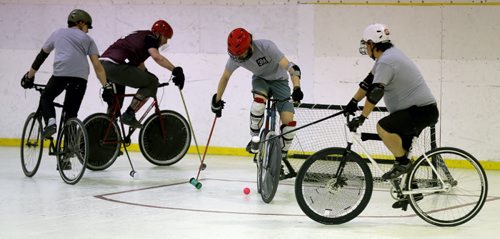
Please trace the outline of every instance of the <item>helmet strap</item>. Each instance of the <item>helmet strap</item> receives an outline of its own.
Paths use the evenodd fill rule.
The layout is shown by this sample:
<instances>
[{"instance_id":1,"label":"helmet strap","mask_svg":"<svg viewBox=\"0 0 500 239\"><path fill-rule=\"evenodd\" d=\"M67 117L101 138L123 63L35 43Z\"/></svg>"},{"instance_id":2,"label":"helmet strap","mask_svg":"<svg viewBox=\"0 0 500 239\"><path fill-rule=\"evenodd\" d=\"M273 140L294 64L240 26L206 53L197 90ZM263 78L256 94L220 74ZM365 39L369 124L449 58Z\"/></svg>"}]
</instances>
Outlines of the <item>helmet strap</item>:
<instances>
[{"instance_id":1,"label":"helmet strap","mask_svg":"<svg viewBox=\"0 0 500 239\"><path fill-rule=\"evenodd\" d=\"M375 44L373 42L369 42L366 44L370 44L370 49L371 53L370 58L373 58L371 59L376 60L375 55L375 49L374 51L375 46L374 48Z\"/></svg>"}]
</instances>

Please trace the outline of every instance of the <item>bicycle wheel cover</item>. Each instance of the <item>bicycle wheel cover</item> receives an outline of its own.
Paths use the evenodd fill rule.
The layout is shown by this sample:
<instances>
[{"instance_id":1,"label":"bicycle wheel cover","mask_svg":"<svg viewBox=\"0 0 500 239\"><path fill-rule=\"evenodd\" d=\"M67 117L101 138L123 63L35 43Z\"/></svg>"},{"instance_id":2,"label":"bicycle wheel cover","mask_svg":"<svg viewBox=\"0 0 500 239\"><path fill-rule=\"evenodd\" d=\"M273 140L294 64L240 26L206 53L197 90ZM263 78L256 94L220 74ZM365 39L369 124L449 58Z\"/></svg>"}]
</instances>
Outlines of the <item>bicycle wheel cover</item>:
<instances>
[{"instance_id":1,"label":"bicycle wheel cover","mask_svg":"<svg viewBox=\"0 0 500 239\"><path fill-rule=\"evenodd\" d=\"M281 165L281 141L279 137L273 139L266 142L264 148L265 151L261 171L262 178L261 179L261 197L264 202L269 203L273 200L277 190L279 182ZM268 139L276 135L270 132L266 138Z\"/></svg>"},{"instance_id":2,"label":"bicycle wheel cover","mask_svg":"<svg viewBox=\"0 0 500 239\"><path fill-rule=\"evenodd\" d=\"M139 144L141 152L146 159L153 164L161 166L171 165L181 160L188 150L191 142L191 130L187 121L183 116L176 112L168 110L161 111L162 122L160 122L160 118L155 114L150 117L145 121L144 126L140 131L139 140Z\"/></svg>"},{"instance_id":3,"label":"bicycle wheel cover","mask_svg":"<svg viewBox=\"0 0 500 239\"><path fill-rule=\"evenodd\" d=\"M373 188L373 181L371 173L367 165L358 154L352 152L346 162L341 178L337 178L334 176L339 168L340 162L345 152L345 148L328 148L319 151L308 158L302 166L297 176L295 184L295 193L298 204L304 213L310 218L318 222L325 224L341 224L350 221L359 215L366 207L371 197Z\"/></svg>"},{"instance_id":4,"label":"bicycle wheel cover","mask_svg":"<svg viewBox=\"0 0 500 239\"><path fill-rule=\"evenodd\" d=\"M110 118L105 113L97 113L92 115L91 115L84 120L84 124L89 138L89 155L87 164L87 168L95 171L104 170L111 166L119 155L120 147L120 134L118 126L115 122L111 122Z\"/></svg>"},{"instance_id":5,"label":"bicycle wheel cover","mask_svg":"<svg viewBox=\"0 0 500 239\"><path fill-rule=\"evenodd\" d=\"M41 137L42 127L43 129L41 118L36 118L36 113L31 113L27 118L23 128L20 151L21 157L21 163L24 174L28 177L31 177L35 175L39 167L41 161L43 150L44 141Z\"/></svg>"},{"instance_id":6,"label":"bicycle wheel cover","mask_svg":"<svg viewBox=\"0 0 500 239\"><path fill-rule=\"evenodd\" d=\"M441 192L422 193L424 197L422 200L416 201L410 194L410 205L418 216L427 222L439 226L444 226L448 227L461 225L467 222L476 216L482 208L487 198L488 184L486 175L478 160L468 153L460 149L448 147L444 147L434 149L426 153L436 169L440 178L443 179L444 185L448 190ZM420 189L439 189L443 186L441 182L430 166L425 158L422 155L415 163L414 168L407 178L409 182L415 182L409 185L410 189L414 184Z\"/></svg>"}]
</instances>

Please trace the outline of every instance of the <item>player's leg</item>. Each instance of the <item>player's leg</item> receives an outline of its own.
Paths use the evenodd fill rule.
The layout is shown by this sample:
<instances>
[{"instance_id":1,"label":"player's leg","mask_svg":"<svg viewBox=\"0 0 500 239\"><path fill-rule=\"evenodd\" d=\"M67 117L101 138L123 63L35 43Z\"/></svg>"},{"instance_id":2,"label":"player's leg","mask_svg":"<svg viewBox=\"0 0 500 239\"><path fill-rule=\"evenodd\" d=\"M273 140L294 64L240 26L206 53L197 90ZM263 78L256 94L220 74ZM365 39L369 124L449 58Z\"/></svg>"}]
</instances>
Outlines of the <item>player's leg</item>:
<instances>
[{"instance_id":1,"label":"player's leg","mask_svg":"<svg viewBox=\"0 0 500 239\"><path fill-rule=\"evenodd\" d=\"M61 84L66 86L65 91L66 89L63 106L64 115L63 124L62 124L64 129L59 129L63 131L64 135L63 140L66 141L64 145L58 144L63 148L74 150L76 151L79 147L73 147L72 143L79 142L88 142L87 135L85 135L85 138L81 137L83 128L83 125L80 121L76 120L70 123L67 123L69 119L77 117L87 86L87 80L82 78L74 77L60 77L58 79ZM66 170L71 169L71 163L68 159L64 157L60 157L63 161L59 162L61 165L62 169ZM84 157L86 152L83 149L81 153L80 151L81 158ZM85 170L80 167L76 170L80 173L80 170ZM74 138L80 135L77 140ZM86 148L85 144L81 144ZM83 162L83 159L78 162ZM69 152L70 154L74 152Z\"/></svg>"},{"instance_id":2,"label":"player's leg","mask_svg":"<svg viewBox=\"0 0 500 239\"><path fill-rule=\"evenodd\" d=\"M62 81L60 77L52 76L49 80L46 86L44 91L41 96L40 103L42 110L43 117L46 125L42 132L42 138L47 138L51 136L56 133L57 128L56 123L56 118L55 120L56 114L55 109L53 103L55 98L61 94L65 87L65 82Z\"/></svg>"},{"instance_id":3,"label":"player's leg","mask_svg":"<svg viewBox=\"0 0 500 239\"><path fill-rule=\"evenodd\" d=\"M407 154L411 146L411 143L414 136L418 136L423 129L438 122L439 113L436 104L432 104L426 106L418 107L414 106L407 109L396 112L380 120L377 126L377 130L384 143L396 158L396 161L393 168L388 172L382 176L385 179L395 178L407 172L411 169L411 161L408 159Z\"/></svg>"},{"instance_id":4,"label":"player's leg","mask_svg":"<svg viewBox=\"0 0 500 239\"><path fill-rule=\"evenodd\" d=\"M377 125L377 131L383 142L386 146L393 154L395 157L395 161L393 166L389 171L382 175L382 179L390 179L398 177L403 174L407 173L411 168L411 163L407 156L407 155L412 137L410 136L413 129L413 120L412 120L408 110L402 110L397 112L396 112L389 115L380 120Z\"/></svg>"},{"instance_id":5,"label":"player's leg","mask_svg":"<svg viewBox=\"0 0 500 239\"><path fill-rule=\"evenodd\" d=\"M277 109L280 114L281 124L280 129L282 134L284 134L281 139L282 143L282 158L286 159L288 151L290 147L295 136L295 132L287 133L295 129L296 125L296 121L294 119L294 113L295 113L293 105L289 100L284 102L277 102ZM273 91L274 98L282 100L285 99L289 99L291 95L291 90L288 83L288 80L278 80L270 82L270 86L272 93Z\"/></svg>"},{"instance_id":6,"label":"player's leg","mask_svg":"<svg viewBox=\"0 0 500 239\"><path fill-rule=\"evenodd\" d=\"M142 127L135 117L135 113L141 108L148 99L150 97L156 96L157 89L159 82L158 78L153 74L149 72L141 70L136 67L120 65L117 65L110 74L113 76L113 82L123 85L135 88L138 88L137 94L134 97L130 105L120 119L123 123L133 127L138 128Z\"/></svg>"},{"instance_id":7,"label":"player's leg","mask_svg":"<svg viewBox=\"0 0 500 239\"><path fill-rule=\"evenodd\" d=\"M292 120L294 119L294 115L292 112L286 111L281 111L280 114L281 123L282 123L280 127L281 134L284 134L281 139L282 141L282 158L284 159L287 157L288 151L292 143L295 136L295 132L287 133L295 129L296 125L296 121Z\"/></svg>"},{"instance_id":8,"label":"player's leg","mask_svg":"<svg viewBox=\"0 0 500 239\"><path fill-rule=\"evenodd\" d=\"M87 80L81 78L73 77L65 77L67 84L64 103L63 105L65 113L65 121L70 118L76 118L82 102L87 86Z\"/></svg>"},{"instance_id":9,"label":"player's leg","mask_svg":"<svg viewBox=\"0 0 500 239\"><path fill-rule=\"evenodd\" d=\"M260 130L264 122L264 115L269 89L268 82L260 78L252 78L252 89L253 99L250 112L250 137L259 136ZM247 152L255 154L258 150L258 144L253 143L251 139L246 148Z\"/></svg>"}]
</instances>

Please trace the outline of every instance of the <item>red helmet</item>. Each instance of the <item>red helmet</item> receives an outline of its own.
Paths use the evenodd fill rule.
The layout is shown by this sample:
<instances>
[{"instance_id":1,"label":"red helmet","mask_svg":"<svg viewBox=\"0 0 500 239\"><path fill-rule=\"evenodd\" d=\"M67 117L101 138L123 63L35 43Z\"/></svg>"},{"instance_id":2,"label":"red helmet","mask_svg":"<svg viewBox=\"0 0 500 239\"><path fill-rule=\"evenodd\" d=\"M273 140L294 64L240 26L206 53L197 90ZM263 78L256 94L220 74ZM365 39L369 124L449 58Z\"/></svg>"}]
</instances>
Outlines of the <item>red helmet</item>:
<instances>
[{"instance_id":1,"label":"red helmet","mask_svg":"<svg viewBox=\"0 0 500 239\"><path fill-rule=\"evenodd\" d=\"M228 53L232 56L236 57L241 55L247 51L251 46L252 39L252 35L247 31L243 28L237 28L232 31L231 32L228 37Z\"/></svg>"},{"instance_id":2,"label":"red helmet","mask_svg":"<svg viewBox=\"0 0 500 239\"><path fill-rule=\"evenodd\" d=\"M171 27L166 21L162 20L157 20L153 25L151 29L152 32L159 33L169 39L172 38L173 34L173 31Z\"/></svg>"}]
</instances>

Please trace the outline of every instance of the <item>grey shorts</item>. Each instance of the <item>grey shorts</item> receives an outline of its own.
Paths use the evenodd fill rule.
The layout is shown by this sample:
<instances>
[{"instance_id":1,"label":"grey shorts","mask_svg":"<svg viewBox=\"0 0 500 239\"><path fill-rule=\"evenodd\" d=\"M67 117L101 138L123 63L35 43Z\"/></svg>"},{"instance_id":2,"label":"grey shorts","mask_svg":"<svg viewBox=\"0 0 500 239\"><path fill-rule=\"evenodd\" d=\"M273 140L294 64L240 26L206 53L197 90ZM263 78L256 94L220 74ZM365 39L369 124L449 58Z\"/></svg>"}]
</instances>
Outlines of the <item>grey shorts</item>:
<instances>
[{"instance_id":1,"label":"grey shorts","mask_svg":"<svg viewBox=\"0 0 500 239\"><path fill-rule=\"evenodd\" d=\"M291 94L291 90L288 83L288 80L276 80L270 81L262 79L263 78L253 77L252 82L252 93L262 95L268 98L270 94L275 99L281 100L290 98ZM294 113L294 107L292 101L288 101L284 102L278 102L276 106L279 113L280 112L286 111L289 112Z\"/></svg>"},{"instance_id":2,"label":"grey shorts","mask_svg":"<svg viewBox=\"0 0 500 239\"><path fill-rule=\"evenodd\" d=\"M106 72L107 78L110 82L115 83L129 87L138 88L137 94L148 97L155 97L157 90L159 82L158 78L153 74L149 72L144 71L134 66L123 64L116 64L106 61L100 60Z\"/></svg>"}]
</instances>

